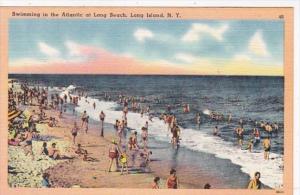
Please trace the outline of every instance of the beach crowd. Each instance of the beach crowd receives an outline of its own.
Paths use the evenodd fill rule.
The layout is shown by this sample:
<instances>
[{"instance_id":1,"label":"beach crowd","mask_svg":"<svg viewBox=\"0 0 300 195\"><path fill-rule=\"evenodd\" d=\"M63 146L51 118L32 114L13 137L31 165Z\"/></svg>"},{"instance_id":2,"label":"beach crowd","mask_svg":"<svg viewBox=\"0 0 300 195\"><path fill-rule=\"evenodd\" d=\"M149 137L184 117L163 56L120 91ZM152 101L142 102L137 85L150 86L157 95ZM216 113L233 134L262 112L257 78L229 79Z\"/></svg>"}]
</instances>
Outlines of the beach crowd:
<instances>
[{"instance_id":1,"label":"beach crowd","mask_svg":"<svg viewBox=\"0 0 300 195\"><path fill-rule=\"evenodd\" d=\"M19 83L12 80L11 84L8 90L9 126L8 128L10 136L8 143L9 145L23 148L25 154L31 157L33 161L36 160L32 149L33 139L39 137L39 132L36 128L37 124L46 124L50 127L55 127L59 125L59 118L62 118L67 111L71 106L71 112L76 118L75 109L79 101L83 99L87 101L87 94L82 91L74 90L76 94L66 93L56 93L50 92L49 87L38 87L30 86L25 83ZM108 146L107 157L107 167L106 172L120 171L121 175L139 172L144 173L152 173L151 166L151 158L152 152L149 148L149 130L149 123L151 123L154 116L151 111L150 105L142 104L144 101L144 97L139 97L120 95L116 97L111 97L108 93L104 93L104 100L109 101L113 98L117 98L119 104L122 108L122 118L116 119L114 126L114 137ZM242 119L236 119L230 114L226 115L213 111L208 110L206 113L195 112L195 124L200 128L204 117L213 121L225 121L228 123L236 123L239 125L234 130L234 135L237 141L237 145L243 150L247 150L252 153L255 146L261 142L261 131L268 134L262 141L264 153L263 157L266 161L270 159L271 143L272 136L276 135L279 130L279 124L263 121L245 121ZM78 120L74 120L73 127L70 129L73 145L77 148L73 151L77 158L81 158L84 161L88 161L90 157L88 149L82 146L77 140L78 135L81 133L89 134L89 113L83 111L79 116ZM165 110L159 117L165 123L167 127L166 131L171 135L171 147L175 150L180 150L180 136L184 133L179 125L177 116L172 112L172 105L166 105ZM51 143L44 141L39 155L45 155L54 160L57 160L65 157L57 147L56 143ZM130 128L130 124L128 124L128 111L139 113L141 117L147 116L148 120L141 128L140 134L135 130ZM165 187L172 189L179 188L179 180L174 166L166 177ZM99 137L106 137L105 123L106 113L102 110L99 114ZM261 189L262 185L260 181L260 173L256 172L253 179L249 181L248 189ZM251 131L251 139L245 140L245 132L244 125L250 122L254 127ZM38 108L32 111L28 117L22 114L21 108L34 105ZM49 180L49 173L43 174L42 186L47 187L51 187L51 183ZM161 188L160 177L154 177L153 182L150 186L154 189ZM212 136L222 137L222 133L216 124L212 130ZM182 103L182 113L191 113L191 106L187 103ZM58 118L46 115L45 110L51 110L58 112ZM97 106L95 102L89 102L91 106L95 110ZM203 189L210 189L211 185L207 182ZM160 101L158 98L153 101Z\"/></svg>"}]
</instances>

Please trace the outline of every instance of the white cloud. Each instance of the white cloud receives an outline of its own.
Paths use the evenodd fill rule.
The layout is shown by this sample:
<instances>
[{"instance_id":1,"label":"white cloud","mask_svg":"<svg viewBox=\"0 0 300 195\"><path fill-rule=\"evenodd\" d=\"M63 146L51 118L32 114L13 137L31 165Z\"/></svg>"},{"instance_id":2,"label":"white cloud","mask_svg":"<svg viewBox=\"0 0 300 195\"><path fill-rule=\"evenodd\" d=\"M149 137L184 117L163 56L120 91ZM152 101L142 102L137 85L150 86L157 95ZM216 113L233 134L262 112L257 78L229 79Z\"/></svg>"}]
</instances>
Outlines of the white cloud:
<instances>
[{"instance_id":1,"label":"white cloud","mask_svg":"<svg viewBox=\"0 0 300 195\"><path fill-rule=\"evenodd\" d=\"M50 57L55 57L59 55L60 54L59 50L58 50L55 48L50 46L44 42L38 42L38 46L40 50L40 52L41 52L46 55Z\"/></svg>"},{"instance_id":2,"label":"white cloud","mask_svg":"<svg viewBox=\"0 0 300 195\"><path fill-rule=\"evenodd\" d=\"M248 47L249 52L251 52L251 53L261 57L265 57L269 56L269 53L261 31L256 31L256 32L250 39Z\"/></svg>"},{"instance_id":3,"label":"white cloud","mask_svg":"<svg viewBox=\"0 0 300 195\"><path fill-rule=\"evenodd\" d=\"M228 24L224 24L219 27L212 27L206 24L194 23L192 26L182 38L182 41L187 42L193 42L201 40L203 37L203 35L208 35L214 38L218 41L222 41L223 39L223 34L228 30L229 26Z\"/></svg>"},{"instance_id":4,"label":"white cloud","mask_svg":"<svg viewBox=\"0 0 300 195\"><path fill-rule=\"evenodd\" d=\"M185 63L190 63L194 62L197 58L194 56L190 54L184 53L178 53L175 55L175 59Z\"/></svg>"},{"instance_id":5,"label":"white cloud","mask_svg":"<svg viewBox=\"0 0 300 195\"><path fill-rule=\"evenodd\" d=\"M138 29L134 32L134 36L139 42L143 42L147 39L152 39L154 37L154 33L153 35L152 31L149 30L144 28L140 28Z\"/></svg>"},{"instance_id":6,"label":"white cloud","mask_svg":"<svg viewBox=\"0 0 300 195\"><path fill-rule=\"evenodd\" d=\"M66 47L69 51L69 55L72 56L77 56L81 55L80 46L80 45L72 41L66 41L65 44Z\"/></svg>"},{"instance_id":7,"label":"white cloud","mask_svg":"<svg viewBox=\"0 0 300 195\"><path fill-rule=\"evenodd\" d=\"M250 61L251 60L250 56L244 53L239 53L241 54L237 54L233 56L233 60L236 61Z\"/></svg>"}]
</instances>

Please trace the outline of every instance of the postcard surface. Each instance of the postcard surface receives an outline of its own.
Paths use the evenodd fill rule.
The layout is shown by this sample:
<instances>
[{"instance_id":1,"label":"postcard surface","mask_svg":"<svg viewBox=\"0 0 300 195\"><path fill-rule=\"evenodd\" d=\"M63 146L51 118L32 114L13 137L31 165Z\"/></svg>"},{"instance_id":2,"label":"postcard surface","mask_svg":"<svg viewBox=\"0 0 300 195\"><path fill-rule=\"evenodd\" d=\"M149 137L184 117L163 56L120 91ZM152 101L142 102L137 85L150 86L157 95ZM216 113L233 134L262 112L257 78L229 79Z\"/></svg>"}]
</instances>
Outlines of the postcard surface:
<instances>
[{"instance_id":1,"label":"postcard surface","mask_svg":"<svg viewBox=\"0 0 300 195\"><path fill-rule=\"evenodd\" d=\"M1 98L1 190L6 194L38 194L42 192L58 194L69 193L75 194L120 193L168 193L173 189L172 193L229 194L254 194L259 190L266 194L292 194L293 172L293 138L293 8L229 8L103 7L9 8L1 8L1 88L5 93Z\"/></svg>"}]
</instances>

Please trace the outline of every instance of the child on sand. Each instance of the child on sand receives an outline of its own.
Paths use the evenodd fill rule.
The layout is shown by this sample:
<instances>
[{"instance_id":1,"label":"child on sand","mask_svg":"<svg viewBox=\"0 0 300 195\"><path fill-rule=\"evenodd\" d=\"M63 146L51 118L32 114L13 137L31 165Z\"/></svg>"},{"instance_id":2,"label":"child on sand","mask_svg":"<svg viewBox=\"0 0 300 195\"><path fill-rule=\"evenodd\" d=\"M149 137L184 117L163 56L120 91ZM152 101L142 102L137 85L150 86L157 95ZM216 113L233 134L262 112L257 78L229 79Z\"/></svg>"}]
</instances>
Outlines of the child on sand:
<instances>
[{"instance_id":1,"label":"child on sand","mask_svg":"<svg viewBox=\"0 0 300 195\"><path fill-rule=\"evenodd\" d=\"M170 172L170 174L168 178L167 177L166 186L168 189L177 189L179 187L179 183L178 179L176 175L176 171L175 169L171 169Z\"/></svg>"},{"instance_id":2,"label":"child on sand","mask_svg":"<svg viewBox=\"0 0 300 195\"><path fill-rule=\"evenodd\" d=\"M160 188L159 185L160 177L155 177L153 181L152 188L153 189L159 189Z\"/></svg>"},{"instance_id":3,"label":"child on sand","mask_svg":"<svg viewBox=\"0 0 300 195\"><path fill-rule=\"evenodd\" d=\"M121 153L119 161L120 161L121 167L121 175L123 175L124 168L126 168L126 173L129 174L128 169L128 162L127 164L128 159L128 155L126 153L126 149L124 146L122 153Z\"/></svg>"}]
</instances>

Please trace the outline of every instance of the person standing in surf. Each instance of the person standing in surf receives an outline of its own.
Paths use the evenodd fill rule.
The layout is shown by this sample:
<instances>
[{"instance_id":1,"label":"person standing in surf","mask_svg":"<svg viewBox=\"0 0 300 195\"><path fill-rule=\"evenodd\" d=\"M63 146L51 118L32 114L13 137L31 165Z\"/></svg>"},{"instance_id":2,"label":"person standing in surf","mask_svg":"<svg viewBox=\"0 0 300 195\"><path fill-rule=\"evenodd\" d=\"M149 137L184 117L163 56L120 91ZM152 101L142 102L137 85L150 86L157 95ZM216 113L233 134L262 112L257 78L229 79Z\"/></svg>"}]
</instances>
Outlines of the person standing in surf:
<instances>
[{"instance_id":1,"label":"person standing in surf","mask_svg":"<svg viewBox=\"0 0 300 195\"><path fill-rule=\"evenodd\" d=\"M196 124L197 124L199 128L200 126L201 120L200 113L197 113L196 116L195 121L196 119Z\"/></svg>"},{"instance_id":2,"label":"person standing in surf","mask_svg":"<svg viewBox=\"0 0 300 195\"><path fill-rule=\"evenodd\" d=\"M179 126L175 125L174 126L172 129L172 142L171 140L173 148L176 149L174 148L178 149L179 143L180 130Z\"/></svg>"},{"instance_id":3,"label":"person standing in surf","mask_svg":"<svg viewBox=\"0 0 300 195\"><path fill-rule=\"evenodd\" d=\"M101 135L103 138L104 134L104 124L105 114L102 110L99 116L101 123Z\"/></svg>"},{"instance_id":4,"label":"person standing in surf","mask_svg":"<svg viewBox=\"0 0 300 195\"><path fill-rule=\"evenodd\" d=\"M218 125L217 127L216 125L213 131L213 135L216 136L220 136Z\"/></svg>"},{"instance_id":5,"label":"person standing in surf","mask_svg":"<svg viewBox=\"0 0 300 195\"><path fill-rule=\"evenodd\" d=\"M238 139L238 143L242 148L243 142L243 135L244 129L241 127L243 126L236 128L236 132Z\"/></svg>"},{"instance_id":6,"label":"person standing in surf","mask_svg":"<svg viewBox=\"0 0 300 195\"><path fill-rule=\"evenodd\" d=\"M141 131L142 129L141 137L143 145L144 150L147 146L148 138L148 129L146 127L142 127Z\"/></svg>"},{"instance_id":7,"label":"person standing in surf","mask_svg":"<svg viewBox=\"0 0 300 195\"><path fill-rule=\"evenodd\" d=\"M265 138L263 142L264 154L264 158L265 160L269 160L269 156L271 148L271 144L270 137L266 137L268 138Z\"/></svg>"},{"instance_id":8,"label":"person standing in surf","mask_svg":"<svg viewBox=\"0 0 300 195\"><path fill-rule=\"evenodd\" d=\"M82 124L81 123L81 128L86 124L86 120L88 115L87 114L85 109L83 113L81 116Z\"/></svg>"}]
</instances>

